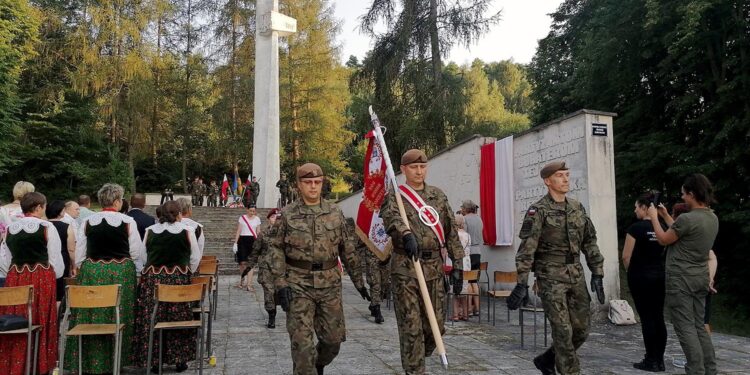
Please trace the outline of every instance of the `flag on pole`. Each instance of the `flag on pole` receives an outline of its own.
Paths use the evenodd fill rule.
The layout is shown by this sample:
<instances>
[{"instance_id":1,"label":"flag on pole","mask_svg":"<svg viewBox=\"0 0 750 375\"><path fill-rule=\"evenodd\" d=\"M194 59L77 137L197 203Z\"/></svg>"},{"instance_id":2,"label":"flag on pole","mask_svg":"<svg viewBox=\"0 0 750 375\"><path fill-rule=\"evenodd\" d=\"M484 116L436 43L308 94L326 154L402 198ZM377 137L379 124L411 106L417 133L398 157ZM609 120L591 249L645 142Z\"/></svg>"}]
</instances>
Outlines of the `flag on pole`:
<instances>
[{"instance_id":1,"label":"flag on pole","mask_svg":"<svg viewBox=\"0 0 750 375\"><path fill-rule=\"evenodd\" d=\"M227 198L227 190L229 189L229 185L228 180L226 174L224 174L222 183L221 188L221 196L222 200L226 200Z\"/></svg>"},{"instance_id":2,"label":"flag on pole","mask_svg":"<svg viewBox=\"0 0 750 375\"><path fill-rule=\"evenodd\" d=\"M232 194L234 195L239 193L238 189L239 187L239 183L240 179L236 171L233 177L232 186Z\"/></svg>"},{"instance_id":3,"label":"flag on pole","mask_svg":"<svg viewBox=\"0 0 750 375\"><path fill-rule=\"evenodd\" d=\"M386 193L386 162L372 130L364 137L369 140L364 162L364 184L362 200L359 205L356 222L356 233L373 253L381 260L385 260L390 255L391 245L379 212Z\"/></svg>"}]
</instances>

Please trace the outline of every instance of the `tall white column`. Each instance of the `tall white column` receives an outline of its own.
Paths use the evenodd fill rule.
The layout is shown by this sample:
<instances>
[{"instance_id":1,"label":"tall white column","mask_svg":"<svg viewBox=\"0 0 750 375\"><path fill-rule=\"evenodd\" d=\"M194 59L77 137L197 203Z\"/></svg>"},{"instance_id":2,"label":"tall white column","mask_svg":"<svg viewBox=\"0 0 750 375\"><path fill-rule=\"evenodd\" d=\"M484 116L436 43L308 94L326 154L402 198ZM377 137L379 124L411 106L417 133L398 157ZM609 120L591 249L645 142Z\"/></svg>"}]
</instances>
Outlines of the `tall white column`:
<instances>
[{"instance_id":1,"label":"tall white column","mask_svg":"<svg viewBox=\"0 0 750 375\"><path fill-rule=\"evenodd\" d=\"M296 21L278 13L278 0L258 0L256 8L256 31L255 98L253 148L253 166L252 175L259 178L260 192L257 203L258 207L265 208L276 207L279 196L279 192L275 185L280 176L279 73L279 53L278 39L280 35L287 35L296 31Z\"/></svg>"}]
</instances>

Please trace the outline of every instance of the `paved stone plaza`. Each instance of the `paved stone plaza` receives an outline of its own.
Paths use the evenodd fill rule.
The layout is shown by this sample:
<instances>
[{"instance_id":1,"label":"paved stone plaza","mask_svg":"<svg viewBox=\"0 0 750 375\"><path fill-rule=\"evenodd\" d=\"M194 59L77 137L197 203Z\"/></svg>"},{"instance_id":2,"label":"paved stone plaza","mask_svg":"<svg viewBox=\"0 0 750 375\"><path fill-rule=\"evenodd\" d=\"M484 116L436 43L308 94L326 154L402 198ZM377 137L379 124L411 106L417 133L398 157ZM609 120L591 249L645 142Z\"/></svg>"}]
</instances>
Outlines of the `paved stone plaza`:
<instances>
[{"instance_id":1,"label":"paved stone plaza","mask_svg":"<svg viewBox=\"0 0 750 375\"><path fill-rule=\"evenodd\" d=\"M204 369L206 374L238 375L243 374L291 374L292 366L289 341L285 326L285 315L280 309L276 329L265 329L266 314L263 310L262 290L256 280L254 293L232 287L237 283L238 276L224 276L220 281L218 320L214 323L213 346L218 366ZM444 372L436 356L428 357L428 370L430 374L511 374L515 375L538 374L531 361L542 349L541 313L539 317L538 347L534 350L531 332L532 316L528 315L525 348L520 348L520 331L517 311L511 314L511 325L506 322L506 310L498 304L498 320L495 327L485 322L486 306L483 306L482 323L470 322L447 323L447 333L444 337L450 364L450 371ZM361 299L349 280L345 277L343 290L348 340L343 344L340 354L326 370L326 374L400 374L401 369L397 328L393 311L383 306L384 324L377 326L369 315L368 305ZM584 374L647 374L632 368L631 363L640 359L643 353L640 326L619 327L601 323L595 325L588 340L579 351ZM720 372L726 374L750 374L750 339L715 333L713 339L716 348ZM684 370L672 366L671 361L674 356L683 356L670 326L666 358L668 374L683 374ZM166 367L165 373L174 373L174 367Z\"/></svg>"}]
</instances>

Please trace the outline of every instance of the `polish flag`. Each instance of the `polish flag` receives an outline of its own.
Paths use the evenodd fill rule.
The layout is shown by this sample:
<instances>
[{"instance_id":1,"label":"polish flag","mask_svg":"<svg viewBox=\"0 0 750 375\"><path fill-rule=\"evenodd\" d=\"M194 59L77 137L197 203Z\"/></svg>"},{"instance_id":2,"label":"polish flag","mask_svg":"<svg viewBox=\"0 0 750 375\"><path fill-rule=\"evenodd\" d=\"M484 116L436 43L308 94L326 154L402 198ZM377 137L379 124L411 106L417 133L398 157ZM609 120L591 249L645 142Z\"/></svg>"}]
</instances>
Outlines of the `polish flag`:
<instances>
[{"instance_id":1,"label":"polish flag","mask_svg":"<svg viewBox=\"0 0 750 375\"><path fill-rule=\"evenodd\" d=\"M369 140L365 157L363 196L359 206L356 222L356 233L368 247L379 259L384 260L390 255L391 245L382 220L379 214L380 208L386 193L386 162L372 130L364 137Z\"/></svg>"},{"instance_id":2,"label":"polish flag","mask_svg":"<svg viewBox=\"0 0 750 375\"><path fill-rule=\"evenodd\" d=\"M226 174L224 174L224 175L221 187L221 196L222 200L228 199L227 198L227 192L229 188L229 185L228 180Z\"/></svg>"},{"instance_id":3,"label":"polish flag","mask_svg":"<svg viewBox=\"0 0 750 375\"><path fill-rule=\"evenodd\" d=\"M514 224L513 209L514 200L513 193L513 137L511 136L498 141L481 146L480 171L480 214L483 224L483 240L486 245L495 246L511 246L513 241Z\"/></svg>"}]
</instances>

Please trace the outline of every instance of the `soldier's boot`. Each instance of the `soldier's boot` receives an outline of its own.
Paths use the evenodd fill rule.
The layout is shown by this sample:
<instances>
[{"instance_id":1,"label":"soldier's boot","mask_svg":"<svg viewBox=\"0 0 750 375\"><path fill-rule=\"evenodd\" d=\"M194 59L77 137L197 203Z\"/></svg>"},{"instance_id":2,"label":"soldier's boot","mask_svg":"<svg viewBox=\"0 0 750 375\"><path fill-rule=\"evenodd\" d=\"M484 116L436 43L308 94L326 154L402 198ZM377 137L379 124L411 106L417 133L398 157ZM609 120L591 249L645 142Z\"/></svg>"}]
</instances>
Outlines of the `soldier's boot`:
<instances>
[{"instance_id":1,"label":"soldier's boot","mask_svg":"<svg viewBox=\"0 0 750 375\"><path fill-rule=\"evenodd\" d=\"M276 311L275 309L273 310L267 310L268 316L267 328L275 328L275 323Z\"/></svg>"},{"instance_id":2,"label":"soldier's boot","mask_svg":"<svg viewBox=\"0 0 750 375\"><path fill-rule=\"evenodd\" d=\"M378 305L371 305L370 308L372 314L375 318L375 322L378 324L382 324L384 321L380 308L380 307L379 303Z\"/></svg>"},{"instance_id":3,"label":"soldier's boot","mask_svg":"<svg viewBox=\"0 0 750 375\"><path fill-rule=\"evenodd\" d=\"M555 375L555 354L552 348L548 348L545 352L538 356L534 358L533 362L536 368L541 371L542 375Z\"/></svg>"},{"instance_id":4,"label":"soldier's boot","mask_svg":"<svg viewBox=\"0 0 750 375\"><path fill-rule=\"evenodd\" d=\"M376 316L374 311L375 305L369 305L369 307L368 307L371 313L371 316L374 317Z\"/></svg>"},{"instance_id":5,"label":"soldier's boot","mask_svg":"<svg viewBox=\"0 0 750 375\"><path fill-rule=\"evenodd\" d=\"M324 373L324 366L322 365L316 365L317 375L323 375Z\"/></svg>"}]
</instances>

